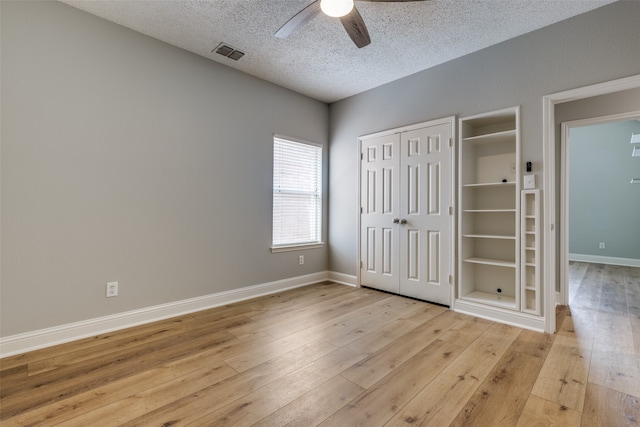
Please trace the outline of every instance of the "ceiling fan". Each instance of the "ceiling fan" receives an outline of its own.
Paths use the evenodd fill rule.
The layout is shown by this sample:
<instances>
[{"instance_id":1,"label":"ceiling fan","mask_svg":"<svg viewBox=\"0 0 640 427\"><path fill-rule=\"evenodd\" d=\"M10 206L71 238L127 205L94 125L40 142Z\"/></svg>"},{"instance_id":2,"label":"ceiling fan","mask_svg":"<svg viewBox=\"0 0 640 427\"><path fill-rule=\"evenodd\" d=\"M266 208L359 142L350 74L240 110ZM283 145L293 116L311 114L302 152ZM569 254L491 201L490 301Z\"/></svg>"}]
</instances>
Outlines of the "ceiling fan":
<instances>
[{"instance_id":1,"label":"ceiling fan","mask_svg":"<svg viewBox=\"0 0 640 427\"><path fill-rule=\"evenodd\" d=\"M369 34L365 24L360 14L354 4L354 0L316 0L300 11L282 26L275 34L276 37L283 38L287 37L322 12L331 17L339 17L347 33L358 48L366 47L371 42ZM359 1L382 2L394 2L427 1L425 0L359 0Z\"/></svg>"}]
</instances>

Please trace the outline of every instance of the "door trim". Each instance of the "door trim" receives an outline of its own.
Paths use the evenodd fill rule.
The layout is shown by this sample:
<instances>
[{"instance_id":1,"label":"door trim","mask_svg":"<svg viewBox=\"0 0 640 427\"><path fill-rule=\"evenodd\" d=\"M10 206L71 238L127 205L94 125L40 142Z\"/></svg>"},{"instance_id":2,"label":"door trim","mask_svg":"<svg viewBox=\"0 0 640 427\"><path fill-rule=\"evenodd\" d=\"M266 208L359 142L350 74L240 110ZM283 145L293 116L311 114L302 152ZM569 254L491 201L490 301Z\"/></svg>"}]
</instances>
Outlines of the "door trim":
<instances>
[{"instance_id":1,"label":"door trim","mask_svg":"<svg viewBox=\"0 0 640 427\"><path fill-rule=\"evenodd\" d=\"M357 150L358 177L357 184L358 203L359 207L357 211L357 236L356 287L361 287L361 263L363 263L361 249L361 214L360 209L362 181L361 183L362 164L361 161L363 141L375 138L404 132L422 128L444 124L449 124L451 132L451 190L451 203L453 210L450 220L451 246L449 273L451 277L450 290L450 310L454 309L456 283L457 283L455 271L457 242L456 225L456 177L457 173L456 162L457 155L455 141L457 140L456 125L456 116L450 116L442 118L376 132L359 136L357 140L358 145Z\"/></svg>"}]
</instances>

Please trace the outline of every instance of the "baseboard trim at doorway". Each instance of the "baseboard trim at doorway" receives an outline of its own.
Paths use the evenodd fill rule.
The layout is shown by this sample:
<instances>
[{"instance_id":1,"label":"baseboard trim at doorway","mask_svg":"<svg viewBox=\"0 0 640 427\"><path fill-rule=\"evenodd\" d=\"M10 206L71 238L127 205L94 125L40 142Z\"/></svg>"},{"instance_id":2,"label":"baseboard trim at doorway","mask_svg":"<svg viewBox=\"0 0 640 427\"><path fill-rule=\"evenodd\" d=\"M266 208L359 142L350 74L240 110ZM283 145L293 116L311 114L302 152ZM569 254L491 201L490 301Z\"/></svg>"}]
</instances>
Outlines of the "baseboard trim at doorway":
<instances>
[{"instance_id":1,"label":"baseboard trim at doorway","mask_svg":"<svg viewBox=\"0 0 640 427\"><path fill-rule=\"evenodd\" d=\"M640 259L612 257L592 255L580 254L575 254L569 253L568 256L569 261L573 261L614 265L633 267L640 267Z\"/></svg>"}]
</instances>

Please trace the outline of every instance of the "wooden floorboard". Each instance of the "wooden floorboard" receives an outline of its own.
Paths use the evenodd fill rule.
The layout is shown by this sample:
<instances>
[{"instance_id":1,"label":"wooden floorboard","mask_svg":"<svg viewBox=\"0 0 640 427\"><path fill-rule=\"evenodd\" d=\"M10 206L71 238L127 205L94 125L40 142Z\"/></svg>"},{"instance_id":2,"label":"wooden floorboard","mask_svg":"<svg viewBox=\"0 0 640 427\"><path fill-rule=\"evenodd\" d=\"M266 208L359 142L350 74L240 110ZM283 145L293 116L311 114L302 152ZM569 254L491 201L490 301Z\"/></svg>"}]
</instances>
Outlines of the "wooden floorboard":
<instances>
[{"instance_id":1,"label":"wooden floorboard","mask_svg":"<svg viewBox=\"0 0 640 427\"><path fill-rule=\"evenodd\" d=\"M18 355L0 360L0 425L5 426L318 426L390 426L411 425L434 426L609 426L640 425L640 269L574 262L570 263L569 306L557 308L558 332L551 336L456 313L442 307L365 288L358 289L329 282L317 284Z\"/></svg>"}]
</instances>

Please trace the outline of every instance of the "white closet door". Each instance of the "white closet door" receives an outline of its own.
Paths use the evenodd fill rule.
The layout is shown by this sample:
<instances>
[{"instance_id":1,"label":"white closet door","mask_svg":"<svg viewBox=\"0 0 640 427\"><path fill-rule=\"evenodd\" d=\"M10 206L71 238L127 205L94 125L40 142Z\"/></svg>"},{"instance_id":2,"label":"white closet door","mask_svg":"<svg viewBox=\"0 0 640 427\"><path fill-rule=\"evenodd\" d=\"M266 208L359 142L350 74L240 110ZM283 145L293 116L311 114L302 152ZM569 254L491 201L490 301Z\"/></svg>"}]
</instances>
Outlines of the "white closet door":
<instances>
[{"instance_id":1,"label":"white closet door","mask_svg":"<svg viewBox=\"0 0 640 427\"><path fill-rule=\"evenodd\" d=\"M390 292L399 293L399 228L398 223L394 223L394 219L399 219L399 183L400 151L399 134L395 134L362 141L361 182L361 255L362 262L361 273L361 284Z\"/></svg>"},{"instance_id":2,"label":"white closet door","mask_svg":"<svg viewBox=\"0 0 640 427\"><path fill-rule=\"evenodd\" d=\"M400 216L401 220L399 241L400 273L399 294L406 295L446 305L451 305L451 285L448 278L451 273L452 229L452 217L448 208L452 205L451 195L452 149L450 145L451 131L450 123L437 125L401 133Z\"/></svg>"},{"instance_id":3,"label":"white closet door","mask_svg":"<svg viewBox=\"0 0 640 427\"><path fill-rule=\"evenodd\" d=\"M361 183L361 284L367 286L446 305L451 305L451 285L448 278L452 273L453 218L450 213L452 181L452 170L451 123L443 123L403 132L362 140Z\"/></svg>"}]
</instances>

